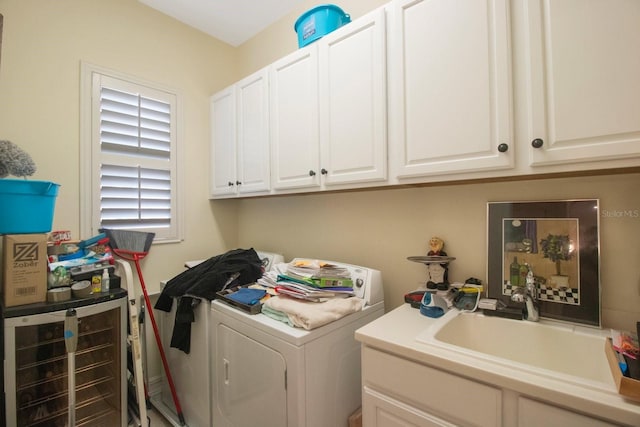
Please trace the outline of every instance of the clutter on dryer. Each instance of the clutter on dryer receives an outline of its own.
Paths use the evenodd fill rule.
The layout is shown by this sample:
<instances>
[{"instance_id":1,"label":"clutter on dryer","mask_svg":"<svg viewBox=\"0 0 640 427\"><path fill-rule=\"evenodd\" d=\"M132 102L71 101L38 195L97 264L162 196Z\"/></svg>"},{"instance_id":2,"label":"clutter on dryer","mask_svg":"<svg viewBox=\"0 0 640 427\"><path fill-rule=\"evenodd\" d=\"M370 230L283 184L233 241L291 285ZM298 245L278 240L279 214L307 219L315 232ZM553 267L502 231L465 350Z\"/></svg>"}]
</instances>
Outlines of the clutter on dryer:
<instances>
[{"instance_id":1,"label":"clutter on dryer","mask_svg":"<svg viewBox=\"0 0 640 427\"><path fill-rule=\"evenodd\" d=\"M170 313L173 303L173 298L177 299L177 307L176 318L171 341L171 347L180 349L188 354L190 350L191 323L195 320L193 309L203 300L213 300L219 297L218 292L231 288L254 283L263 275L262 261L252 247L251 249L236 249L210 258L189 269L182 272L167 282L160 295L154 308Z\"/></svg>"},{"instance_id":2,"label":"clutter on dryer","mask_svg":"<svg viewBox=\"0 0 640 427\"><path fill-rule=\"evenodd\" d=\"M275 291L275 296L264 301L261 310L262 314L290 325L308 330L316 328L341 318L349 314L362 310L365 305L365 300L357 297L354 291L354 279L349 268L345 265L340 265L326 261L303 259L295 259L289 263L277 265L274 269L263 276L259 283Z\"/></svg>"}]
</instances>

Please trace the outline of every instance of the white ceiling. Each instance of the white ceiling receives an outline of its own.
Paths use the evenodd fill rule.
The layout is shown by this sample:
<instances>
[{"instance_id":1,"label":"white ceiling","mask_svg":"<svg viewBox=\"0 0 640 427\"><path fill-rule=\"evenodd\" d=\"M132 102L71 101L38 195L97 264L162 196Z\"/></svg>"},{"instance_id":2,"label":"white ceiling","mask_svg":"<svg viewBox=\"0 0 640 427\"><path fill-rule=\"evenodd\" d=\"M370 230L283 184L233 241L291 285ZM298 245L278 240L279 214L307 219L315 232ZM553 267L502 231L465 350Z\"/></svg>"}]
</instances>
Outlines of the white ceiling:
<instances>
[{"instance_id":1,"label":"white ceiling","mask_svg":"<svg viewBox=\"0 0 640 427\"><path fill-rule=\"evenodd\" d=\"M237 47L293 10L295 6L305 2L304 0L166 0L138 0L142 3L227 43Z\"/></svg>"}]
</instances>

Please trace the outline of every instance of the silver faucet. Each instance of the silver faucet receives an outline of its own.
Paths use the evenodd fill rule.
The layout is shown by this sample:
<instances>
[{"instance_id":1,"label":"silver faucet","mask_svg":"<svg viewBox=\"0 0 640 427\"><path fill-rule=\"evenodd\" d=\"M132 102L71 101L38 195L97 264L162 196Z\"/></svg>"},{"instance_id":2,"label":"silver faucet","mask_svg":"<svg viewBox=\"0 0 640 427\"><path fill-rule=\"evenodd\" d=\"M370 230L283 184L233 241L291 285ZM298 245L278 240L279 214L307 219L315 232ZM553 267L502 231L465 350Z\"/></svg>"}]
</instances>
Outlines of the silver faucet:
<instances>
[{"instance_id":1,"label":"silver faucet","mask_svg":"<svg viewBox=\"0 0 640 427\"><path fill-rule=\"evenodd\" d=\"M515 302L525 302L526 311L524 315L525 320L536 322L539 320L538 297L538 293L533 272L529 264L526 264L528 271L526 277L526 285L523 287L517 287L511 295L511 300Z\"/></svg>"}]
</instances>

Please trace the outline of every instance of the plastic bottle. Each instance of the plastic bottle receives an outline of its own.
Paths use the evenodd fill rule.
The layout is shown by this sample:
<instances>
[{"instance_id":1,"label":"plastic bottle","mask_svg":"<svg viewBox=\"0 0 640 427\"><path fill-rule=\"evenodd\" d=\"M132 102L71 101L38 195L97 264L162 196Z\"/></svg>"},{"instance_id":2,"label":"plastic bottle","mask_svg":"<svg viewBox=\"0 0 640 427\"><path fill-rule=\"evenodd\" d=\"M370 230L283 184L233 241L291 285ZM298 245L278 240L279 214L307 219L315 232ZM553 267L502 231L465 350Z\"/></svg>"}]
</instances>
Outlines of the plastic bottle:
<instances>
[{"instance_id":1,"label":"plastic bottle","mask_svg":"<svg viewBox=\"0 0 640 427\"><path fill-rule=\"evenodd\" d=\"M516 258L515 256L513 261L510 265L510 284L513 286L518 286L519 284L520 270L520 266L518 263L517 256Z\"/></svg>"},{"instance_id":2,"label":"plastic bottle","mask_svg":"<svg viewBox=\"0 0 640 427\"><path fill-rule=\"evenodd\" d=\"M102 278L102 293L108 293L110 289L110 278L109 274L108 269L105 268L103 271Z\"/></svg>"},{"instance_id":3,"label":"plastic bottle","mask_svg":"<svg viewBox=\"0 0 640 427\"><path fill-rule=\"evenodd\" d=\"M101 293L102 291L102 279L101 275L97 274L93 275L91 282L92 284L92 293L94 294Z\"/></svg>"}]
</instances>

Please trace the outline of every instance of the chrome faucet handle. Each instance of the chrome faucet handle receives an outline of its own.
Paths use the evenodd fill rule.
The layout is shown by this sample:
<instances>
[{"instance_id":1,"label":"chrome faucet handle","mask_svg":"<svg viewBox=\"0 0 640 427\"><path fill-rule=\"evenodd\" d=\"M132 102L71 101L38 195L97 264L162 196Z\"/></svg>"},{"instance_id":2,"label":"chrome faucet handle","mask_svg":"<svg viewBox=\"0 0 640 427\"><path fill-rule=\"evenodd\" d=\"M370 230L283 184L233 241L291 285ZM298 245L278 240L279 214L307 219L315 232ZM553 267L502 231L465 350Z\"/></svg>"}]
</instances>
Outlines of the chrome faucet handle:
<instances>
[{"instance_id":1,"label":"chrome faucet handle","mask_svg":"<svg viewBox=\"0 0 640 427\"><path fill-rule=\"evenodd\" d=\"M536 285L534 274L529 264L526 264L527 269L528 271L526 277L526 288L529 294L535 302L538 298L538 292L537 283Z\"/></svg>"},{"instance_id":2,"label":"chrome faucet handle","mask_svg":"<svg viewBox=\"0 0 640 427\"><path fill-rule=\"evenodd\" d=\"M515 302L521 302L519 303L525 302L527 295L527 289L523 287L517 287L512 290L511 296L511 300Z\"/></svg>"}]
</instances>

